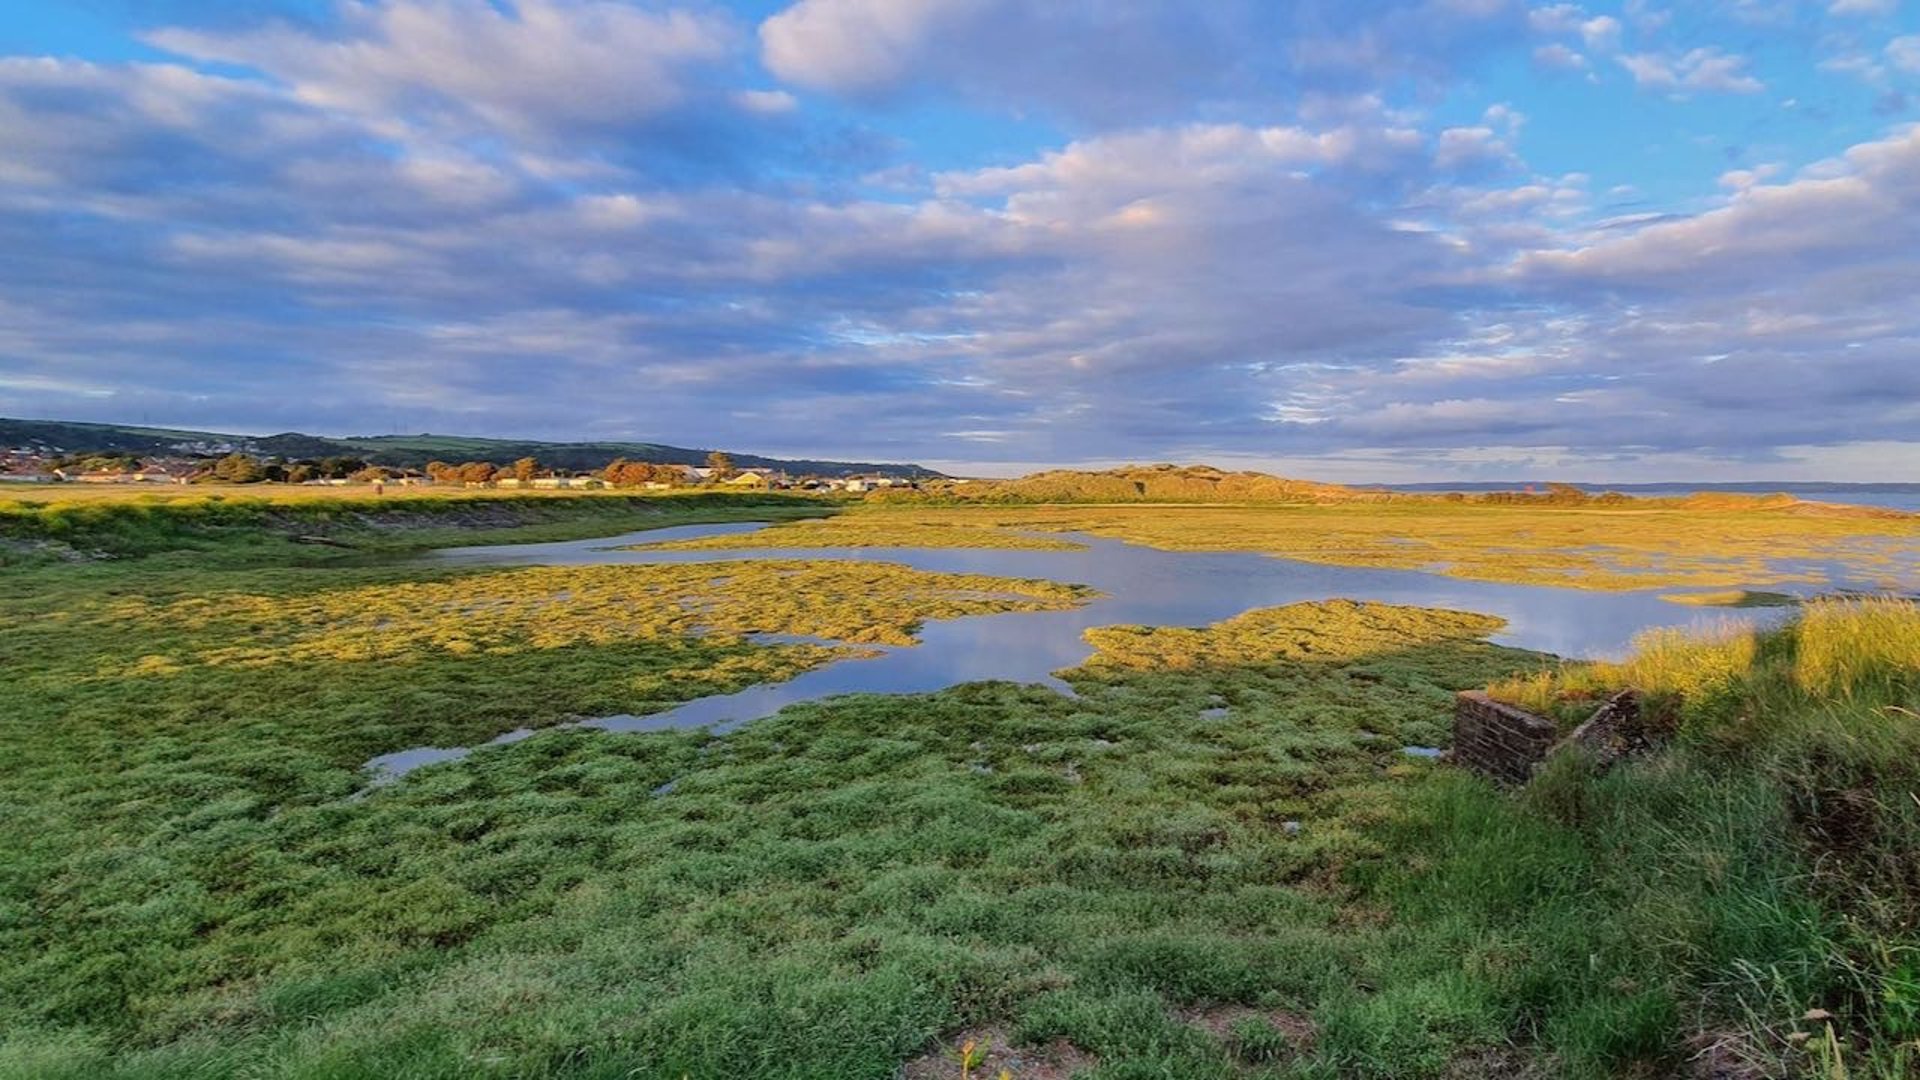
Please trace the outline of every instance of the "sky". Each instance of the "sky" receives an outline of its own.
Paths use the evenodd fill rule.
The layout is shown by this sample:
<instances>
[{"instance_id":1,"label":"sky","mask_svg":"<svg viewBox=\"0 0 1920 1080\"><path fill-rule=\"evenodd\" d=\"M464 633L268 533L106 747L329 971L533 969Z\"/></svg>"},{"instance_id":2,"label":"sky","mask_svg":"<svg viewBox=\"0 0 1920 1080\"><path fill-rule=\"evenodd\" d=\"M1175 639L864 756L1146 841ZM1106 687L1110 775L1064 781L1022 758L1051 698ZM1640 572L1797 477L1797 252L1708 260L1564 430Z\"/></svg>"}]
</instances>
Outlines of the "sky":
<instances>
[{"instance_id":1,"label":"sky","mask_svg":"<svg viewBox=\"0 0 1920 1080\"><path fill-rule=\"evenodd\" d=\"M0 415L138 423L252 433L446 433L567 440L632 439L764 454L897 461L984 475L1131 461L1202 461L1329 480L1920 480L1920 0L1629 0L1621 4L1487 0L742 0L738 3L596 0L0 0Z\"/></svg>"}]
</instances>

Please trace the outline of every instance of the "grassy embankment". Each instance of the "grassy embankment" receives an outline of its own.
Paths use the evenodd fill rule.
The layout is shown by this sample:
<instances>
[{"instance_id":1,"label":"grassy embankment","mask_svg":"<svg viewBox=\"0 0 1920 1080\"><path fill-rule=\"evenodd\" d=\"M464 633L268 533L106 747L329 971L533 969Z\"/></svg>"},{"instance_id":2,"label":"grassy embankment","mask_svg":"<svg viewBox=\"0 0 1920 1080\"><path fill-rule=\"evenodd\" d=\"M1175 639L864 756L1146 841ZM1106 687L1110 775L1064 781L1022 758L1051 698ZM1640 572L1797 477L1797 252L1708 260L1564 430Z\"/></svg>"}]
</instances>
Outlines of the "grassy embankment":
<instances>
[{"instance_id":1,"label":"grassy embankment","mask_svg":"<svg viewBox=\"0 0 1920 1080\"><path fill-rule=\"evenodd\" d=\"M407 744L459 742L571 713L642 708L794 670L811 660L803 647L754 649L730 632L754 627L885 640L946 603L978 603L975 581L834 564L539 571L283 565L330 554L227 538L225 547L96 565L16 567L0 580L0 774L6 820L0 869L0 1076L887 1076L938 1038L973 1034L1113 1077L1675 1076L1703 1046L1878 1080L1908 1075L1914 1032L1915 726L1920 620L1909 607L1813 608L1800 630L1705 647L1662 645L1626 671L1573 667L1541 677L1537 657L1485 644L1487 617L1337 603L1260 611L1205 629L1110 628L1090 635L1100 654L1071 676L1079 699L990 683L908 698L854 697L804 706L726 737L553 732L350 802L357 760ZM1521 800L1401 756L1399 746L1443 744L1451 689L1500 681L1507 695L1573 712L1623 678L1669 695L1677 749L1595 778L1568 762ZM1030 603L1072 603L1072 593L1029 582ZM958 1075L951 1061L921 1060L916 1075ZM689 620L723 632L688 638Z\"/></svg>"},{"instance_id":2,"label":"grassy embankment","mask_svg":"<svg viewBox=\"0 0 1920 1080\"><path fill-rule=\"evenodd\" d=\"M606 492L520 492L435 488L398 489L375 497L367 487L155 486L59 484L15 485L0 491L0 565L153 556L188 558L193 566L338 562L338 551L294 547L293 536L324 536L371 556L390 556L467 543L516 543L576 539L679 524L759 520L780 521L831 514L840 508L833 502L801 496L690 491L651 496Z\"/></svg>"},{"instance_id":3,"label":"grassy embankment","mask_svg":"<svg viewBox=\"0 0 1920 1080\"><path fill-rule=\"evenodd\" d=\"M1497 800L1460 778L1436 783L1415 799L1395 842L1421 854L1411 871L1389 870L1382 879L1414 920L1456 928L1463 947L1511 970L1507 978L1537 997L1542 1032L1565 1047L1652 1054L1691 1026L1697 1075L1897 1079L1920 1074L1920 608L1905 600L1816 601L1783 630L1689 637L1667 632L1644 637L1635 656L1620 664L1581 664L1496 684L1495 695L1574 724L1604 694L1626 685L1645 691L1653 726L1671 740L1665 753L1597 777L1577 758L1562 759L1517 802ZM1611 1001L1594 994L1599 985L1615 988Z\"/></svg>"},{"instance_id":4,"label":"grassy embankment","mask_svg":"<svg viewBox=\"0 0 1920 1080\"><path fill-rule=\"evenodd\" d=\"M1912 588L1911 568L1920 562L1920 516L1754 500L1645 500L1571 508L1450 502L1439 498L1373 502L1216 505L938 506L874 502L825 520L794 523L747 538L669 545L684 548L731 546L1047 546L1054 541L1024 539L1004 531L1080 532L1175 550L1240 550L1337 565L1424 570L1470 579L1599 589L1628 589L1683 586L1707 589L1778 584L1826 585L1825 565L1837 563L1858 579Z\"/></svg>"}]
</instances>

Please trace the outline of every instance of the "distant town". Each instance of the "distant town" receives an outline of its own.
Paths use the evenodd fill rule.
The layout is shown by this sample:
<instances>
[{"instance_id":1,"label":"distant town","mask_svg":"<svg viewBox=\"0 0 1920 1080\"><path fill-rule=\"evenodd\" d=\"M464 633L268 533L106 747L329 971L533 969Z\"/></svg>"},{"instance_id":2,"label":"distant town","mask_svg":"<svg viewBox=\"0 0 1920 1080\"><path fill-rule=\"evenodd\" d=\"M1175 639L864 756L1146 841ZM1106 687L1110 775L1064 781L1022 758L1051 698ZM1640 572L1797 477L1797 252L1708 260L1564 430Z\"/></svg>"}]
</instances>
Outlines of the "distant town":
<instances>
[{"instance_id":1,"label":"distant town","mask_svg":"<svg viewBox=\"0 0 1920 1080\"><path fill-rule=\"evenodd\" d=\"M587 489L620 488L657 491L700 486L747 489L863 492L895 488L918 488L916 480L891 475L821 476L764 468L736 468L729 454L714 452L703 466L615 459L595 471L547 467L534 457L523 457L503 466L479 460L455 464L433 460L420 469L376 464L354 457L293 458L257 455L218 446L193 446L171 456L69 450L57 447L10 447L0 454L0 483L163 484L283 484L321 486L419 487L424 486L514 489Z\"/></svg>"}]
</instances>

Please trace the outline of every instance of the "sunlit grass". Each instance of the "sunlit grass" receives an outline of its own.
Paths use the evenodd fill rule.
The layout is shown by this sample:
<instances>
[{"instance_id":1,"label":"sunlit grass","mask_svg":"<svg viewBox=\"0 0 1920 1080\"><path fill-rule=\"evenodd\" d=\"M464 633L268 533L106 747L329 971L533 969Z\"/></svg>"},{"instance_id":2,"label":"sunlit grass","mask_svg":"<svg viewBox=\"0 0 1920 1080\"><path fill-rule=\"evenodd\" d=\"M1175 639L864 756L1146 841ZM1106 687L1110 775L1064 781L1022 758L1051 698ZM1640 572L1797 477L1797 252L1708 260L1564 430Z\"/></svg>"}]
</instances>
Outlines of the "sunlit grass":
<instances>
[{"instance_id":1,"label":"sunlit grass","mask_svg":"<svg viewBox=\"0 0 1920 1080\"><path fill-rule=\"evenodd\" d=\"M1664 594L1660 599L1673 603L1692 606L1738 608L1791 607L1802 602L1800 598L1790 594L1768 591L1735 589L1708 592Z\"/></svg>"},{"instance_id":2,"label":"sunlit grass","mask_svg":"<svg viewBox=\"0 0 1920 1080\"><path fill-rule=\"evenodd\" d=\"M1794 680L1803 691L1821 697L1891 699L1920 690L1920 605L1905 599L1882 598L1857 600L1828 600L1811 603L1796 625L1793 661Z\"/></svg>"},{"instance_id":3,"label":"sunlit grass","mask_svg":"<svg viewBox=\"0 0 1920 1080\"><path fill-rule=\"evenodd\" d=\"M1494 697L1544 714L1558 715L1564 720L1583 719L1600 698L1624 688L1634 688L1655 696L1678 696L1702 699L1732 686L1736 680L1750 673L1760 650L1756 632L1743 625L1730 623L1715 630L1658 629L1635 636L1631 656L1620 662L1573 662L1561 668L1499 683L1489 689Z\"/></svg>"},{"instance_id":4,"label":"sunlit grass","mask_svg":"<svg viewBox=\"0 0 1920 1080\"><path fill-rule=\"evenodd\" d=\"M1637 637L1633 654L1623 662L1570 663L1557 670L1503 682L1490 689L1497 698L1540 712L1572 719L1602 695L1628 686L1658 697L1686 698L1697 704L1716 700L1729 690L1758 681L1796 695L1802 705L1867 696L1887 700L1912 691L1920 668L1920 605L1897 597L1811 600L1785 631L1762 633L1733 623L1714 631L1657 630Z\"/></svg>"},{"instance_id":5,"label":"sunlit grass","mask_svg":"<svg viewBox=\"0 0 1920 1080\"><path fill-rule=\"evenodd\" d=\"M1681 502L1568 508L1459 504L1436 501L1400 503L1199 505L939 506L882 503L854 507L829 521L797 523L766 531L746 541L753 546L1036 546L1018 533L1081 532L1175 550L1237 550L1336 565L1429 571L1469 579L1609 590L1680 586L1725 589L1777 584L1829 585L1825 567L1835 563L1862 580L1914 579L1920 560L1920 516L1845 512L1797 504L1743 500L1732 504ZM715 539L685 546L726 546Z\"/></svg>"},{"instance_id":6,"label":"sunlit grass","mask_svg":"<svg viewBox=\"0 0 1920 1080\"><path fill-rule=\"evenodd\" d=\"M1349 663L1407 648L1409 644L1445 640L1476 641L1498 631L1506 623L1494 616L1337 601L1257 609L1205 628L1134 626L1108 626L1087 631L1085 637L1098 650L1085 666L1090 670L1127 669L1146 671L1226 670L1277 663Z\"/></svg>"},{"instance_id":7,"label":"sunlit grass","mask_svg":"<svg viewBox=\"0 0 1920 1080\"><path fill-rule=\"evenodd\" d=\"M399 580L299 593L234 590L162 600L137 595L67 611L63 620L91 629L126 634L141 642L177 641L179 652L141 654L171 669L188 663L256 665L306 661L403 661L422 654L495 655L677 635L717 635L730 639L757 632L798 634L857 643L911 644L922 619L1068 607L1090 593L1074 587L977 575L927 573L892 564L757 561L707 564L517 568L423 580Z\"/></svg>"},{"instance_id":8,"label":"sunlit grass","mask_svg":"<svg viewBox=\"0 0 1920 1080\"><path fill-rule=\"evenodd\" d=\"M1577 754L1555 760L1520 801L1497 799L1475 785L1444 783L1421 795L1407 814L1398 844L1422 854L1409 871L1387 873L1388 890L1467 950L1520 948L1526 960L1505 977L1579 1075L1606 1076L1624 1056L1681 1061L1674 1044L1690 1029L1725 1048L1725 1064L1763 1075L1896 1079L1920 1071L1920 788L1920 610L1907 600L1859 599L1813 601L1792 624L1768 632L1728 631L1696 637L1654 634L1623 664L1579 664L1494 684L1495 695L1574 720L1600 695L1628 686L1644 690L1668 746L1654 757L1594 776Z\"/></svg>"}]
</instances>

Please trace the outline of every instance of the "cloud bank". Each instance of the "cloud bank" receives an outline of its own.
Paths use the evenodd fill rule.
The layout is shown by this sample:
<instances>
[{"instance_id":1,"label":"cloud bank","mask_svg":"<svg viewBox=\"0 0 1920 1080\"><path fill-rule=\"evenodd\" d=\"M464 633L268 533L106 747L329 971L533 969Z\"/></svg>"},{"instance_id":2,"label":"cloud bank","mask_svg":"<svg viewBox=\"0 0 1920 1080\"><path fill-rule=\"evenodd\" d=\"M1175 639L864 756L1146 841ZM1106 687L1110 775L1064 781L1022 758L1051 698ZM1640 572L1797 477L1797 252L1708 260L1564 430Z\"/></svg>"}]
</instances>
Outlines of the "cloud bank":
<instances>
[{"instance_id":1,"label":"cloud bank","mask_svg":"<svg viewBox=\"0 0 1920 1080\"><path fill-rule=\"evenodd\" d=\"M1641 2L1614 9L1469 0L1364 3L1028 5L996 0L800 0L756 22L744 10L600 0L365 0L304 21L271 17L127 28L149 53L132 60L18 54L0 64L0 413L265 430L450 430L563 438L624 437L782 453L924 460L998 471L1032 463L1187 458L1273 464L1335 477L1552 472L1619 478L1920 472L1920 128L1882 106L1920 79L1915 31L1893 6L1800 4L1772 31L1741 4L1684 24ZM1812 23L1829 60L1874 56L1872 72L1771 48ZM1624 170L1615 160L1656 139L1679 164Z\"/></svg>"}]
</instances>

